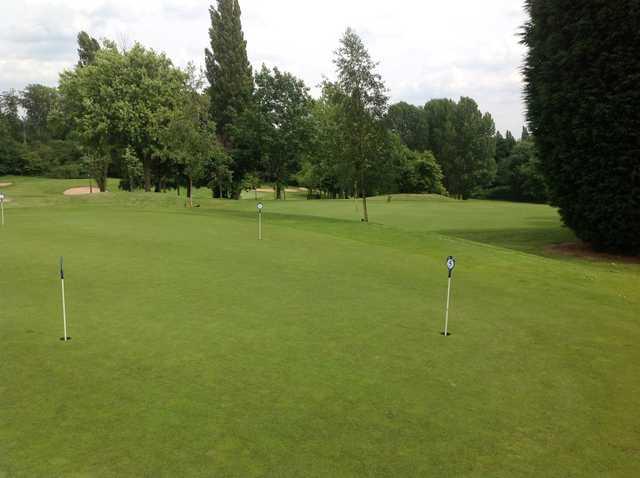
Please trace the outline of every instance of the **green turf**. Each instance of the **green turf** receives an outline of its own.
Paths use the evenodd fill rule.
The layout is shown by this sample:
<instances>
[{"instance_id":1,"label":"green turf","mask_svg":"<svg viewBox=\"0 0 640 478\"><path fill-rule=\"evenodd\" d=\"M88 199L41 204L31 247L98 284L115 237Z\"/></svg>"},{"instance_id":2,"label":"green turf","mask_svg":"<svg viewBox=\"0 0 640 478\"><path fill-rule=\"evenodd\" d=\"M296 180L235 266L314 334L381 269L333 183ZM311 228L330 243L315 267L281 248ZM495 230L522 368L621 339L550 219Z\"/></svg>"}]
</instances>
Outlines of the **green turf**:
<instances>
[{"instance_id":1,"label":"green turf","mask_svg":"<svg viewBox=\"0 0 640 478\"><path fill-rule=\"evenodd\" d=\"M7 224L0 232L0 477L357 476L423 476L531 477L638 476L640 472L640 266L549 256L545 246L574 239L561 225L555 210L547 206L409 197L370 200L371 225L359 223L358 201L266 201L263 242L258 242L254 200L219 201L198 190L198 208L188 210L175 194L113 193L103 196L64 198L61 191L84 182L1 177L16 184L3 190L13 202L6 205ZM449 338L441 337L446 281L445 256L457 256ZM70 343L62 344L58 256L65 255Z\"/></svg>"}]
</instances>

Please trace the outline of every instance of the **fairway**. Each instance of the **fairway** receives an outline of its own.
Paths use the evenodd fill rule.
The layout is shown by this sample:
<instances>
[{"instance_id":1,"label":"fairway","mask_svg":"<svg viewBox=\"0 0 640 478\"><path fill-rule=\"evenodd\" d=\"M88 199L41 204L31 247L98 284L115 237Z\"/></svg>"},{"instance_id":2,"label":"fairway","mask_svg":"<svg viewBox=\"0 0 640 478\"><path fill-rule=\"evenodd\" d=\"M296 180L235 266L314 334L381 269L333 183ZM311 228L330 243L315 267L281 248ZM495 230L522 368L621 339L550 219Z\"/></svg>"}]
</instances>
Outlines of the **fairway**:
<instances>
[{"instance_id":1,"label":"fairway","mask_svg":"<svg viewBox=\"0 0 640 478\"><path fill-rule=\"evenodd\" d=\"M549 255L546 246L576 240L550 206L484 201L457 201L437 196L404 196L369 200L370 224L360 223L360 201L307 201L293 193L288 201L272 201L264 194L263 240L259 242L256 203L250 191L242 201L213 200L210 191L198 190L191 210L173 193L123 193L112 180L105 195L64 197L64 190L87 185L82 181L0 177L12 185L2 189L11 201L5 205L6 225L0 232L0 477L177 477L181 476L410 477L417 476L531 477L640 476L640 266ZM448 255L456 256L449 326L451 337L443 337ZM63 344L58 257L63 256L70 342Z\"/></svg>"}]
</instances>

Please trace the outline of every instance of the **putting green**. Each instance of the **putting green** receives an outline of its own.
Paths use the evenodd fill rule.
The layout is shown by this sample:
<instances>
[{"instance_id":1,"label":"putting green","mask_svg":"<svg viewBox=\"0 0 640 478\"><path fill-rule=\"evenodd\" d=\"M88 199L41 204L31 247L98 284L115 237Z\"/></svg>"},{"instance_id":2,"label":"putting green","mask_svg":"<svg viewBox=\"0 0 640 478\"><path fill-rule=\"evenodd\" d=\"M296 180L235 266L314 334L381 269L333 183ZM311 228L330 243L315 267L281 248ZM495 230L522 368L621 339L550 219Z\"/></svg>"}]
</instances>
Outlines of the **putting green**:
<instances>
[{"instance_id":1,"label":"putting green","mask_svg":"<svg viewBox=\"0 0 640 478\"><path fill-rule=\"evenodd\" d=\"M13 183L11 204L6 205L7 225L0 233L0 476L479 476L638 476L640 432L640 320L640 265L588 261L546 254L547 245L574 240L550 206L408 197L370 200L371 225L359 223L358 201L264 201L264 239L259 243L255 201L216 201L203 189L194 200L202 207L190 209L174 194L120 193L112 182L109 195L63 196L62 192L84 182L0 177ZM64 255L70 342L63 344L58 257ZM448 338L442 337L448 256L456 256Z\"/></svg>"}]
</instances>

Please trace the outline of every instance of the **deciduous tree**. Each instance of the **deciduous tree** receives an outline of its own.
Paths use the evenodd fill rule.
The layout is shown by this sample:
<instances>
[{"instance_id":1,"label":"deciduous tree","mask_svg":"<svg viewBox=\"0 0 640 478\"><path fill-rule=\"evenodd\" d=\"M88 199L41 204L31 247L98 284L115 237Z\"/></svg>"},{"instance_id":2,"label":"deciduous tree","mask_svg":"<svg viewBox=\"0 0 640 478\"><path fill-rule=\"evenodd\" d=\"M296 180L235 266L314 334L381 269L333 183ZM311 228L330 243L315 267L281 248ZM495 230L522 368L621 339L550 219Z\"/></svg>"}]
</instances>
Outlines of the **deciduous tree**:
<instances>
[{"instance_id":1,"label":"deciduous tree","mask_svg":"<svg viewBox=\"0 0 640 478\"><path fill-rule=\"evenodd\" d=\"M276 68L271 70L264 66L256 76L255 102L260 116L261 132L259 139L262 164L268 179L275 183L276 199L281 199L284 188L291 175L299 169L303 156L309 149L312 138L312 100L303 81L286 72L282 72Z\"/></svg>"},{"instance_id":2,"label":"deciduous tree","mask_svg":"<svg viewBox=\"0 0 640 478\"><path fill-rule=\"evenodd\" d=\"M20 104L25 111L25 120L26 136L29 141L45 141L51 139L54 135L54 130L50 127L49 116L54 109L58 100L58 94L57 89L37 84L30 84L21 92L20 99Z\"/></svg>"},{"instance_id":3,"label":"deciduous tree","mask_svg":"<svg viewBox=\"0 0 640 478\"><path fill-rule=\"evenodd\" d=\"M126 52L120 52L113 45L100 49L92 64L61 73L60 88L65 115L74 120L74 126L85 146L95 157L117 159L126 147L131 147L143 165L145 191L151 191L153 168L159 166L160 156L159 131L164 128L168 117L166 113L176 109L180 91L184 84L185 76L164 54L159 54L138 44Z\"/></svg>"},{"instance_id":4,"label":"deciduous tree","mask_svg":"<svg viewBox=\"0 0 640 478\"><path fill-rule=\"evenodd\" d=\"M404 102L394 104L390 107L385 119L387 127L398 134L405 145L411 149L417 151L425 151L429 149L429 126L427 116L424 108L415 106Z\"/></svg>"},{"instance_id":5,"label":"deciduous tree","mask_svg":"<svg viewBox=\"0 0 640 478\"><path fill-rule=\"evenodd\" d=\"M382 122L387 111L388 103L386 88L374 62L360 37L351 29L347 29L335 54L334 62L337 69L336 96L340 109L340 124L343 137L344 156L350 167L351 177L363 202L363 221L367 223L369 219L367 206L368 178L372 174L380 176L385 172L375 164L382 159L385 137L385 129Z\"/></svg>"},{"instance_id":6,"label":"deciduous tree","mask_svg":"<svg viewBox=\"0 0 640 478\"><path fill-rule=\"evenodd\" d=\"M430 149L442 167L446 189L454 196L465 199L471 197L474 192L491 184L496 172L495 154L496 150L495 126L491 115L480 111L476 102L472 98L462 97L458 103L447 99L432 100L425 105L428 120Z\"/></svg>"}]
</instances>

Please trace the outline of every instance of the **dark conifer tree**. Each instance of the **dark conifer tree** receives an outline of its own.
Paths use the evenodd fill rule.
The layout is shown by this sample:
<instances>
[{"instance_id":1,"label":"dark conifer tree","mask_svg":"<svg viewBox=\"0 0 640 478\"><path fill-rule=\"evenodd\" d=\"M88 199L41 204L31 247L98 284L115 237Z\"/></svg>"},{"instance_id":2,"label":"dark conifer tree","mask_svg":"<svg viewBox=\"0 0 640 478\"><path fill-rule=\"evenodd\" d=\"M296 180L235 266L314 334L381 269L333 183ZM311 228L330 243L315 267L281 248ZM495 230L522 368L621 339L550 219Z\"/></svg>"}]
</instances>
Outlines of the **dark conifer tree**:
<instances>
[{"instance_id":1,"label":"dark conifer tree","mask_svg":"<svg viewBox=\"0 0 640 478\"><path fill-rule=\"evenodd\" d=\"M209 94L211 98L211 116L216 124L217 131L225 147L230 148L231 144L230 126L238 116L242 114L251 102L252 98L253 84L252 69L247 56L246 43L242 29L241 20L241 12L238 0L217 0L217 8L210 7L211 26L209 30L210 48L205 50L206 70L209 83Z\"/></svg>"},{"instance_id":2,"label":"dark conifer tree","mask_svg":"<svg viewBox=\"0 0 640 478\"><path fill-rule=\"evenodd\" d=\"M529 126L537 144L539 155L553 201L559 208L565 224L574 230L578 237L600 249L640 253L640 59L640 2L636 0L598 0L586 1L564 0L527 0L526 5L531 18L524 28L523 42L529 49L524 69Z\"/></svg>"}]
</instances>

